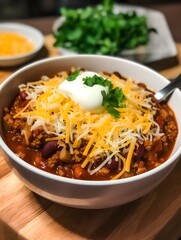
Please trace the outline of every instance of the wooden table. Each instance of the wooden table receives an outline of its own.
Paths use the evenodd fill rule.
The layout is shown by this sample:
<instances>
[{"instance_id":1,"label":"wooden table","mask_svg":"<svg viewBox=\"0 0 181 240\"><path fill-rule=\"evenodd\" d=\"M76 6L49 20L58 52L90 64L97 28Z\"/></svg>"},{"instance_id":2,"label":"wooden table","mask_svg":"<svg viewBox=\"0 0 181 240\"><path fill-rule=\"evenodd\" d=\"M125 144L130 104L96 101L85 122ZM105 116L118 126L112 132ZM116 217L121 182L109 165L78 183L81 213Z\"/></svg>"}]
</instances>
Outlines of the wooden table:
<instances>
[{"instance_id":1,"label":"wooden table","mask_svg":"<svg viewBox=\"0 0 181 240\"><path fill-rule=\"evenodd\" d=\"M9 168L0 151L0 240L51 240L80 240L84 239L105 240L117 240L121 239L130 240L148 240L152 239L159 240L177 240L181 235L181 189L180 185L181 181L181 159L171 174L154 190L142 198L128 204L114 208L97 210L90 210L76 209L56 204L35 194L25 187ZM171 79L181 72L181 44L177 44L178 54L178 64L170 68L162 70L161 74ZM52 48L52 44L53 40L50 34L45 37L45 46L36 59L44 57L52 57L58 55L57 50ZM0 82L1 82L17 68L0 69Z\"/></svg>"}]
</instances>

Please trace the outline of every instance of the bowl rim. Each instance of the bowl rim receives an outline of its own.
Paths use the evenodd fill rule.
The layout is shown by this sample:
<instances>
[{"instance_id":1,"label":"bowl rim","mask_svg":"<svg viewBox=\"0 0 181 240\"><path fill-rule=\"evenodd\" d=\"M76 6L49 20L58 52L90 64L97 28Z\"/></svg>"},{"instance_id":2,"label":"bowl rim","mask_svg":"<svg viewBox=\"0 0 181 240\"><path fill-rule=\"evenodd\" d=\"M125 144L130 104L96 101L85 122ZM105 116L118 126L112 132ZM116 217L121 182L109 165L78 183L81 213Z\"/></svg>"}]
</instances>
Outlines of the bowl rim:
<instances>
[{"instance_id":1,"label":"bowl rim","mask_svg":"<svg viewBox=\"0 0 181 240\"><path fill-rule=\"evenodd\" d=\"M19 54L15 56L0 56L0 61L7 61L18 60L22 58L30 56L34 54L40 50L43 46L44 42L44 38L42 33L41 32L41 31L34 27L30 25L22 23L10 22L2 22L4 23L0 23L0 31L1 33L3 28L7 32L12 30L9 29L13 29L13 32L19 33L18 30L18 29L20 30L22 29L30 31L35 34L39 38L39 42L38 44L34 44L34 48L29 52L21 54ZM23 34L25 33L21 34L26 38L27 38L27 34ZM35 43L35 41L32 42Z\"/></svg>"},{"instance_id":2,"label":"bowl rim","mask_svg":"<svg viewBox=\"0 0 181 240\"><path fill-rule=\"evenodd\" d=\"M167 160L164 163L157 167L139 175L134 176L126 178L113 180L105 180L101 181L97 180L83 180L64 177L53 174L40 169L26 162L17 156L7 145L0 134L0 146L6 154L22 167L31 172L39 175L48 179L69 184L78 185L91 186L89 187L109 186L133 182L148 178L153 175L161 171L165 168L172 164L176 163L177 160L181 154L181 144L175 153ZM133 61L122 58L101 55L85 54L78 54L80 55L64 56L59 56L45 59L36 61L23 67L16 71L2 82L0 85L0 93L8 82L20 73L29 69L30 68L49 62L71 58L95 58L100 59L107 58L111 59L125 62L136 65L153 73L163 80L167 83L169 82L165 77L159 74L159 73L148 67ZM181 95L181 92L178 88L174 91L177 92Z\"/></svg>"}]
</instances>

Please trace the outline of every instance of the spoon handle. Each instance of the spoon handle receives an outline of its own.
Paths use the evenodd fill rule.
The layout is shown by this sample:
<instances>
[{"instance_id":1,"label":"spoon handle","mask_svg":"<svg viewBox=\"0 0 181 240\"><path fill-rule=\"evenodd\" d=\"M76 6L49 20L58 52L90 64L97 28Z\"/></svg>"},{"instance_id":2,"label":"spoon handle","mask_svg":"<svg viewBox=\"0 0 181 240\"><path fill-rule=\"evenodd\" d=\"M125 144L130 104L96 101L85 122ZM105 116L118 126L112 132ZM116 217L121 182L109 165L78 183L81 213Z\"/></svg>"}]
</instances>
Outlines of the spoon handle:
<instances>
[{"instance_id":1,"label":"spoon handle","mask_svg":"<svg viewBox=\"0 0 181 240\"><path fill-rule=\"evenodd\" d=\"M171 81L168 85L159 91L154 95L156 99L160 102L166 99L166 97L168 97L176 88L181 86L181 74L179 74L176 78Z\"/></svg>"}]
</instances>

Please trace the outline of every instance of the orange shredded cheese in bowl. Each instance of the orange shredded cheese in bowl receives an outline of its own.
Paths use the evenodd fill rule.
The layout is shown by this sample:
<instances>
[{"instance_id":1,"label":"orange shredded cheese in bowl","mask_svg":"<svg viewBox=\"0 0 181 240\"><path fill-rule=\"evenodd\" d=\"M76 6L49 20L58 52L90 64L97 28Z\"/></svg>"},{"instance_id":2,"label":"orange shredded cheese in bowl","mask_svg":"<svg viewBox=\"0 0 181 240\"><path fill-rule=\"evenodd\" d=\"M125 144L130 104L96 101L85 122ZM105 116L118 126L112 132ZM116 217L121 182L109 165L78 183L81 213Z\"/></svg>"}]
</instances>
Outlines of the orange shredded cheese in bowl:
<instances>
[{"instance_id":1,"label":"orange shredded cheese in bowl","mask_svg":"<svg viewBox=\"0 0 181 240\"><path fill-rule=\"evenodd\" d=\"M133 79L129 78L126 81L120 78L119 82L114 74L110 75L106 75L102 71L100 74L107 77L116 87L122 87L124 95L126 93L125 107L117 109L121 112L121 117L115 118L105 110L100 113L92 113L88 111L86 112L80 108L80 106L71 99L61 95L58 89L59 84L63 82L67 77L67 72L62 72L58 75L43 81L42 79L35 82L29 82L26 84L19 85L20 90L27 93L27 99L29 102L25 107L15 114L13 118L26 118L27 122L30 127L31 131L35 130L37 127L42 126L47 134L53 134L54 136L46 139L46 141L63 140L73 150L78 146L80 141L88 141L82 153L83 159L84 159L80 166L83 168L87 167L90 175L92 175L101 169L113 156L118 159L119 159L123 167L119 173L112 178L114 180L120 178L125 173L130 171L131 167L131 163L138 140L142 143L145 140L151 140L153 136L161 137L163 135L158 124L154 120L154 114L157 113L149 91L139 86ZM95 168L92 168L92 164L97 156L102 156L106 156L105 160Z\"/></svg>"},{"instance_id":2,"label":"orange shredded cheese in bowl","mask_svg":"<svg viewBox=\"0 0 181 240\"><path fill-rule=\"evenodd\" d=\"M0 56L3 57L7 57L16 56L30 52L35 48L34 44L25 37L23 35L13 32L6 32L2 31L4 32L0 32Z\"/></svg>"}]
</instances>

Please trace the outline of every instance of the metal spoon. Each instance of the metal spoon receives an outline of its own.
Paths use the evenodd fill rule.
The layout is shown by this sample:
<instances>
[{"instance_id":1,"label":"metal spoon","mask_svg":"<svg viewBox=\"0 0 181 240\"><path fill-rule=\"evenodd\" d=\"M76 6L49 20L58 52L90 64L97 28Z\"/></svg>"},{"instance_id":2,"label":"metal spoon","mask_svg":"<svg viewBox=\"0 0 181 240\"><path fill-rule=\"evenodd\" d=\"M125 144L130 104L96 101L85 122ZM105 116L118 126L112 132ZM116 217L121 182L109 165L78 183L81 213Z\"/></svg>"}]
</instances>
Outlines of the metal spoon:
<instances>
[{"instance_id":1,"label":"metal spoon","mask_svg":"<svg viewBox=\"0 0 181 240\"><path fill-rule=\"evenodd\" d=\"M157 92L154 96L159 102L160 102L166 99L176 88L181 86L181 74L179 75L174 79L165 87Z\"/></svg>"}]
</instances>

